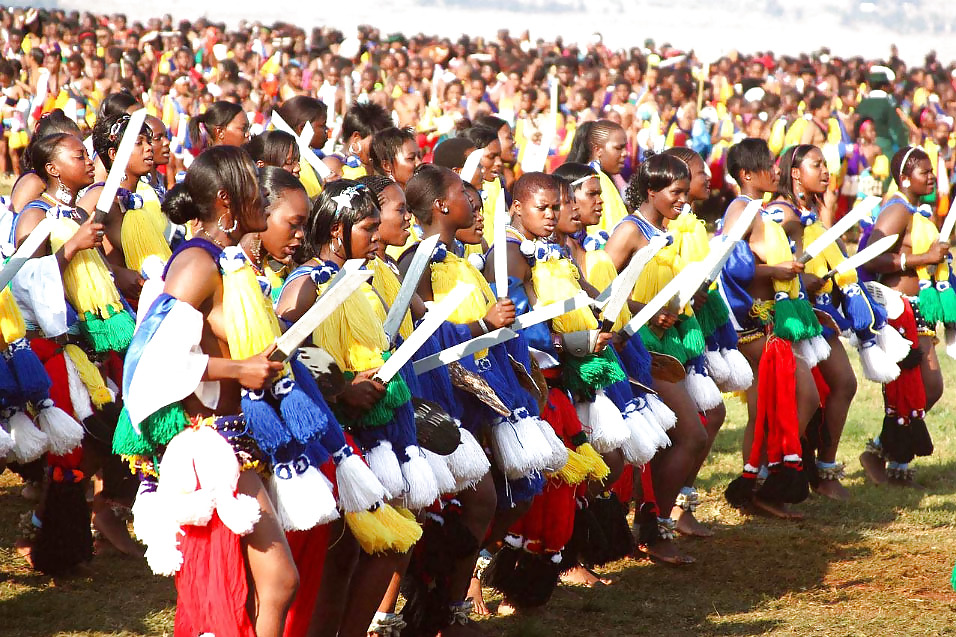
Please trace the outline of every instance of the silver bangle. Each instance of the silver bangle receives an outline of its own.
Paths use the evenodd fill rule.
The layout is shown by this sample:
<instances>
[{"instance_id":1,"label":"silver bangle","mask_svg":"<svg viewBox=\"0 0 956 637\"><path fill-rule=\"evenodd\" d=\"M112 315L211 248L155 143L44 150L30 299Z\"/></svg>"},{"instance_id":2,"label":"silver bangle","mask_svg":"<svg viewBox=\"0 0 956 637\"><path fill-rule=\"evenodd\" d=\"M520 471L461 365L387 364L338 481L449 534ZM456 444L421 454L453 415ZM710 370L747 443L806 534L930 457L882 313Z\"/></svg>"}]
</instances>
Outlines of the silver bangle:
<instances>
[{"instance_id":1,"label":"silver bangle","mask_svg":"<svg viewBox=\"0 0 956 637\"><path fill-rule=\"evenodd\" d=\"M483 318L478 318L477 321L483 332L483 333L487 334L489 331L488 327Z\"/></svg>"},{"instance_id":2,"label":"silver bangle","mask_svg":"<svg viewBox=\"0 0 956 637\"><path fill-rule=\"evenodd\" d=\"M906 271L907 267L906 266L906 254L901 252L900 261L901 271Z\"/></svg>"}]
</instances>

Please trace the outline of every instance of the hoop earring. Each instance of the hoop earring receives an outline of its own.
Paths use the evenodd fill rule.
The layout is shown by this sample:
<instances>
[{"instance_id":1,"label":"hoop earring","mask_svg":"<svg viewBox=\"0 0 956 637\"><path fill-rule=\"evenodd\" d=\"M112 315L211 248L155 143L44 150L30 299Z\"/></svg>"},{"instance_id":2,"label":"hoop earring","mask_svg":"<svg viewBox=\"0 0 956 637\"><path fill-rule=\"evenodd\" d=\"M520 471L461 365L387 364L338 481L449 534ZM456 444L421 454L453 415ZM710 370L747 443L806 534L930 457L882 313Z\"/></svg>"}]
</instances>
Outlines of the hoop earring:
<instances>
[{"instance_id":1,"label":"hoop earring","mask_svg":"<svg viewBox=\"0 0 956 637\"><path fill-rule=\"evenodd\" d=\"M353 148L355 146L354 142L349 144L348 151L349 155L357 156L358 155L358 151L360 148L357 150Z\"/></svg>"},{"instance_id":2,"label":"hoop earring","mask_svg":"<svg viewBox=\"0 0 956 637\"><path fill-rule=\"evenodd\" d=\"M337 255L342 246L342 242L340 238L336 237L333 237L330 243L330 249L333 253Z\"/></svg>"},{"instance_id":3,"label":"hoop earring","mask_svg":"<svg viewBox=\"0 0 956 637\"><path fill-rule=\"evenodd\" d=\"M238 219L234 218L232 226L228 230L223 226L222 221L225 215L225 212L217 221L217 226L219 230L228 235L235 231L238 226Z\"/></svg>"}]
</instances>

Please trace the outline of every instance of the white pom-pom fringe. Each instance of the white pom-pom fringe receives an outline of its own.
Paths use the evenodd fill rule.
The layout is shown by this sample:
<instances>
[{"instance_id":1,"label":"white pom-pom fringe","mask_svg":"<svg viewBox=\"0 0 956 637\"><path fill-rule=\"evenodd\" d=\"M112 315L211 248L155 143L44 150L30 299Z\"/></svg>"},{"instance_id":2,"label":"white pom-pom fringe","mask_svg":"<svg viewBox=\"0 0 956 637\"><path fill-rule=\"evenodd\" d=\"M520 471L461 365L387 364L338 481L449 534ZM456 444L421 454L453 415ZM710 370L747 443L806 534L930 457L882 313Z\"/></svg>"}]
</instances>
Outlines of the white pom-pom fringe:
<instances>
[{"instance_id":1,"label":"white pom-pom fringe","mask_svg":"<svg viewBox=\"0 0 956 637\"><path fill-rule=\"evenodd\" d=\"M285 531L303 531L333 521L339 517L335 501L328 480L303 456L290 463L280 463L275 466L275 472L269 481L269 489L278 521Z\"/></svg>"},{"instance_id":2,"label":"white pom-pom fringe","mask_svg":"<svg viewBox=\"0 0 956 637\"><path fill-rule=\"evenodd\" d=\"M73 408L74 416L81 422L94 414L90 393L80 377L77 369L69 356L63 356L66 368L70 401Z\"/></svg>"},{"instance_id":3,"label":"white pom-pom fringe","mask_svg":"<svg viewBox=\"0 0 956 637\"><path fill-rule=\"evenodd\" d=\"M389 499L389 495L373 472L362 460L358 455L350 454L336 465L336 479L338 491L338 502L343 510L350 513L357 513L366 511L378 502Z\"/></svg>"},{"instance_id":4,"label":"white pom-pom fringe","mask_svg":"<svg viewBox=\"0 0 956 637\"><path fill-rule=\"evenodd\" d=\"M687 373L684 381L687 391L696 404L698 411L705 412L718 406L722 403L722 397L720 391L709 376L692 370Z\"/></svg>"},{"instance_id":5,"label":"white pom-pom fringe","mask_svg":"<svg viewBox=\"0 0 956 637\"><path fill-rule=\"evenodd\" d=\"M817 357L816 352L808 340L801 340L792 344L794 355L802 360L810 367L814 367L821 361Z\"/></svg>"},{"instance_id":6,"label":"white pom-pom fringe","mask_svg":"<svg viewBox=\"0 0 956 637\"><path fill-rule=\"evenodd\" d=\"M731 391L743 391L749 388L753 384L754 378L753 371L745 356L738 349L723 349L721 352L727 364L730 374L727 383L727 388Z\"/></svg>"},{"instance_id":7,"label":"white pom-pom fringe","mask_svg":"<svg viewBox=\"0 0 956 637\"><path fill-rule=\"evenodd\" d=\"M710 376L717 385L722 385L729 380L731 373L726 360L720 351L707 349L705 352L705 361L708 372Z\"/></svg>"},{"instance_id":8,"label":"white pom-pom fringe","mask_svg":"<svg viewBox=\"0 0 956 637\"><path fill-rule=\"evenodd\" d=\"M402 478L401 467L389 441L381 440L365 453L365 459L369 467L387 492L390 499L400 498L406 489Z\"/></svg>"},{"instance_id":9,"label":"white pom-pom fringe","mask_svg":"<svg viewBox=\"0 0 956 637\"><path fill-rule=\"evenodd\" d=\"M8 418L9 431L14 443L13 454L16 460L21 463L32 462L41 456L47 449L49 442L48 436L36 427L31 419L23 411L15 410Z\"/></svg>"},{"instance_id":10,"label":"white pom-pom fringe","mask_svg":"<svg viewBox=\"0 0 956 637\"><path fill-rule=\"evenodd\" d=\"M457 492L457 484L455 478L448 467L443 457L427 449L421 449L435 479L440 494L451 494Z\"/></svg>"},{"instance_id":11,"label":"white pom-pom fringe","mask_svg":"<svg viewBox=\"0 0 956 637\"><path fill-rule=\"evenodd\" d=\"M817 364L825 360L829 357L831 350L830 345L822 335L812 337L809 341L817 359Z\"/></svg>"},{"instance_id":12,"label":"white pom-pom fringe","mask_svg":"<svg viewBox=\"0 0 956 637\"><path fill-rule=\"evenodd\" d=\"M543 439L547 442L550 451L548 457L545 468L549 471L559 471L568 461L568 455L567 448L557 436L552 427L548 422L540 418L536 418L537 425Z\"/></svg>"},{"instance_id":13,"label":"white pom-pom fringe","mask_svg":"<svg viewBox=\"0 0 956 637\"><path fill-rule=\"evenodd\" d=\"M147 489L145 483L140 486L132 508L134 534L147 546L146 557L148 565L154 574L165 576L171 576L178 572L183 562L183 556L178 547L178 539L181 529L175 521L166 501L157 491Z\"/></svg>"},{"instance_id":14,"label":"white pom-pom fringe","mask_svg":"<svg viewBox=\"0 0 956 637\"><path fill-rule=\"evenodd\" d=\"M53 405L52 400L46 399L40 403L40 408L37 414L37 423L41 431L49 437L48 448L50 452L56 455L64 455L73 451L81 444L85 432L82 426L61 409Z\"/></svg>"},{"instance_id":15,"label":"white pom-pom fringe","mask_svg":"<svg viewBox=\"0 0 956 637\"><path fill-rule=\"evenodd\" d=\"M648 423L637 406L636 401L632 401L627 407L624 414L624 421L630 432L629 437L621 447L626 462L632 465L641 466L650 461L656 453L657 447L653 430L657 425Z\"/></svg>"},{"instance_id":16,"label":"white pom-pom fringe","mask_svg":"<svg viewBox=\"0 0 956 637\"><path fill-rule=\"evenodd\" d=\"M507 478L516 479L545 468L550 452L550 447L542 436L533 418L526 414L501 419L492 426L491 440L494 459Z\"/></svg>"},{"instance_id":17,"label":"white pom-pom fringe","mask_svg":"<svg viewBox=\"0 0 956 637\"><path fill-rule=\"evenodd\" d=\"M664 431L668 431L676 425L677 421L677 416L656 394L648 394L646 397L647 405L653 413L661 427Z\"/></svg>"},{"instance_id":18,"label":"white pom-pom fringe","mask_svg":"<svg viewBox=\"0 0 956 637\"><path fill-rule=\"evenodd\" d=\"M892 362L897 363L904 359L909 353L913 345L895 329L889 325L884 325L877 334L877 344L887 355ZM949 335L952 331L954 338L954 342L956 342L956 333L951 330L947 330L947 353L949 350Z\"/></svg>"},{"instance_id":19,"label":"white pom-pom fringe","mask_svg":"<svg viewBox=\"0 0 956 637\"><path fill-rule=\"evenodd\" d=\"M223 492L215 496L216 511L224 525L236 535L243 536L251 533L261 516L261 510L257 500L249 495L227 493Z\"/></svg>"},{"instance_id":20,"label":"white pom-pom fringe","mask_svg":"<svg viewBox=\"0 0 956 637\"><path fill-rule=\"evenodd\" d=\"M4 459L13 449L15 445L14 441L10 434L0 426L0 460Z\"/></svg>"},{"instance_id":21,"label":"white pom-pom fringe","mask_svg":"<svg viewBox=\"0 0 956 637\"><path fill-rule=\"evenodd\" d=\"M490 469L490 463L484 450L472 434L465 428L459 427L461 442L452 454L445 456L445 461L455 478L459 491L473 486L485 476Z\"/></svg>"},{"instance_id":22,"label":"white pom-pom fringe","mask_svg":"<svg viewBox=\"0 0 956 637\"><path fill-rule=\"evenodd\" d=\"M885 352L874 342L872 341L858 348L863 374L867 379L879 383L889 383L896 379L900 373L900 369L896 363L892 362Z\"/></svg>"},{"instance_id":23,"label":"white pom-pom fringe","mask_svg":"<svg viewBox=\"0 0 956 637\"><path fill-rule=\"evenodd\" d=\"M402 475L409 489L405 495L405 506L412 510L419 510L430 506L439 496L439 488L434 475L428 462L425 458L420 448L415 445L410 445L406 449L409 460L401 464Z\"/></svg>"},{"instance_id":24,"label":"white pom-pom fringe","mask_svg":"<svg viewBox=\"0 0 956 637\"><path fill-rule=\"evenodd\" d=\"M575 407L582 424L588 436L590 444L600 453L608 453L623 446L631 434L630 428L624 423L624 417L614 403L608 398L603 390L597 390L594 401L590 403L578 402Z\"/></svg>"}]
</instances>

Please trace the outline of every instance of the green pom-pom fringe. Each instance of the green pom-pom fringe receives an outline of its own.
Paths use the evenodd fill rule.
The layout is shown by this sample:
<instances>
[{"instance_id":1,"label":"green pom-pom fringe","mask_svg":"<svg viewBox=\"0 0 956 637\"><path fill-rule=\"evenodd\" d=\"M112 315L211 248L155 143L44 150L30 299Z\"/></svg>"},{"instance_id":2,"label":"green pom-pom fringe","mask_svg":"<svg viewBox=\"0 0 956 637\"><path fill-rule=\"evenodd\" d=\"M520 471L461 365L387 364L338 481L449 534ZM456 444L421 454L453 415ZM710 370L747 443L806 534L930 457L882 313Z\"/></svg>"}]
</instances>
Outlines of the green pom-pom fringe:
<instances>
[{"instance_id":1,"label":"green pom-pom fringe","mask_svg":"<svg viewBox=\"0 0 956 637\"><path fill-rule=\"evenodd\" d=\"M956 323L956 290L948 286L943 289L937 288L941 306L942 318L942 322L949 324Z\"/></svg>"},{"instance_id":2,"label":"green pom-pom fringe","mask_svg":"<svg viewBox=\"0 0 956 637\"><path fill-rule=\"evenodd\" d=\"M793 342L807 339L806 314L800 306L799 299L788 298L775 301L774 307L774 334L783 339Z\"/></svg>"},{"instance_id":3,"label":"green pom-pom fringe","mask_svg":"<svg viewBox=\"0 0 956 637\"><path fill-rule=\"evenodd\" d=\"M131 315L123 309L116 311L108 308L109 318L104 319L94 312L86 312L80 317L79 326L81 332L96 353L104 353L109 351L124 352L130 344L135 328L135 321Z\"/></svg>"},{"instance_id":4,"label":"green pom-pom fringe","mask_svg":"<svg viewBox=\"0 0 956 637\"><path fill-rule=\"evenodd\" d=\"M700 324L695 316L686 316L677 324L677 330L681 340L681 344L685 352L686 359L694 358L702 354L706 346L703 333Z\"/></svg>"},{"instance_id":5,"label":"green pom-pom fringe","mask_svg":"<svg viewBox=\"0 0 956 637\"><path fill-rule=\"evenodd\" d=\"M705 338L712 336L717 330L721 326L729 320L729 312L725 303L718 290L712 289L708 291L707 300L701 307L694 307L694 314L698 321L702 332Z\"/></svg>"},{"instance_id":6,"label":"green pom-pom fringe","mask_svg":"<svg viewBox=\"0 0 956 637\"><path fill-rule=\"evenodd\" d=\"M919 310L926 323L932 328L939 322L943 320L944 314L939 292L933 285L926 287L921 287L918 294Z\"/></svg>"},{"instance_id":7,"label":"green pom-pom fringe","mask_svg":"<svg viewBox=\"0 0 956 637\"><path fill-rule=\"evenodd\" d=\"M567 355L563 357L562 374L562 380L565 388L575 394L586 396L593 395L595 390L604 388L617 382L627 381L627 377L611 348L607 346L602 352L582 357Z\"/></svg>"},{"instance_id":8,"label":"green pom-pom fringe","mask_svg":"<svg viewBox=\"0 0 956 637\"><path fill-rule=\"evenodd\" d=\"M113 452L118 455L133 456L154 455L158 449L167 445L172 438L183 430L190 422L180 403L176 402L159 409L144 420L140 425L140 434L136 433L132 426L127 409L124 407L121 411L113 439Z\"/></svg>"},{"instance_id":9,"label":"green pom-pom fringe","mask_svg":"<svg viewBox=\"0 0 956 637\"><path fill-rule=\"evenodd\" d=\"M688 356L677 329L673 328L666 330L661 338L653 330L644 325L639 331L643 343L648 351L667 355L675 358L683 364L687 362Z\"/></svg>"},{"instance_id":10,"label":"green pom-pom fringe","mask_svg":"<svg viewBox=\"0 0 956 637\"><path fill-rule=\"evenodd\" d=\"M411 393L406 383L399 373L388 382L384 394L369 411L357 418L352 417L337 409L336 414L342 424L355 427L366 428L383 426L394 420L394 414L395 410L411 400ZM355 372L346 372L343 376L350 381L355 377ZM388 360L391 352L386 352L382 354L384 360Z\"/></svg>"}]
</instances>

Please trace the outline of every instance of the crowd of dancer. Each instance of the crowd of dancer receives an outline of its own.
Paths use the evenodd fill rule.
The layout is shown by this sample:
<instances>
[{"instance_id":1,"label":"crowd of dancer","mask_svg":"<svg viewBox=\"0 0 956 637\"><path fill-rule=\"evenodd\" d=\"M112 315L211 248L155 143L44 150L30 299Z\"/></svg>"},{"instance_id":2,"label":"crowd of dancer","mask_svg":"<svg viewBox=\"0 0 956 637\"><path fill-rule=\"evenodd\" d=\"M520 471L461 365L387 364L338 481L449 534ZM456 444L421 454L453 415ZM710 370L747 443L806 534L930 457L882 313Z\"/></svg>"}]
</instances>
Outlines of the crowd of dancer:
<instances>
[{"instance_id":1,"label":"crowd of dancer","mask_svg":"<svg viewBox=\"0 0 956 637\"><path fill-rule=\"evenodd\" d=\"M606 585L594 568L636 553L676 566L694 562L677 537L714 535L697 517L697 477L726 418L725 400L743 399L748 407L740 476L725 487L725 500L744 511L793 521L810 493L847 501L838 444L859 382L850 360L858 356L864 380L882 384L885 411L858 457L871 482L918 489L912 460L934 452L926 416L944 392L936 345L945 333L947 352L956 355L956 291L949 250L956 70L929 55L922 67L909 68L893 53L887 60L839 59L825 50L795 57L732 53L708 65L668 44L609 51L596 35L586 47L499 34L496 40L388 36L366 27L347 37L331 29L181 22L11 9L0 16L3 135L0 170L17 176L0 218L4 257L0 303L0 452L36 506L22 519L19 549L36 570L61 576L94 557L95 540L146 560L155 573L176 578L175 635L480 635L472 615L489 613L481 587L503 594L497 612L525 612L545 605L559 584Z\"/></svg>"}]
</instances>

